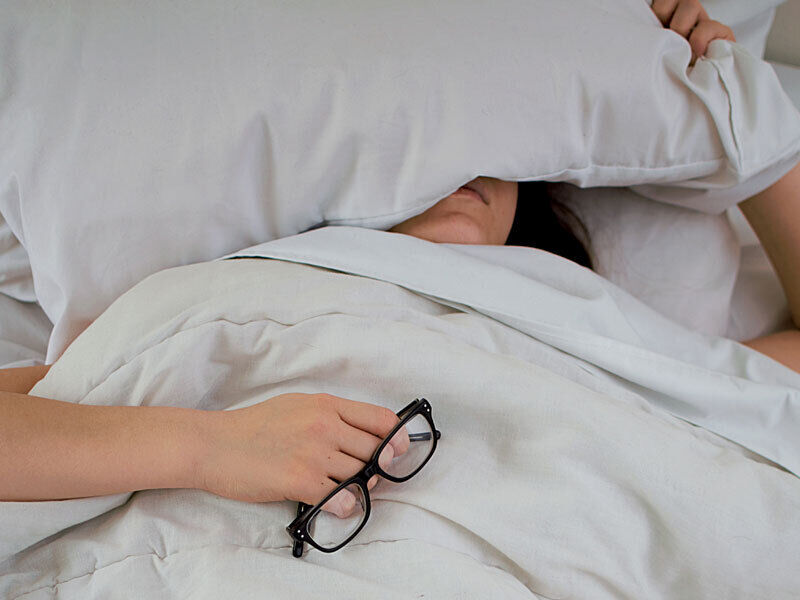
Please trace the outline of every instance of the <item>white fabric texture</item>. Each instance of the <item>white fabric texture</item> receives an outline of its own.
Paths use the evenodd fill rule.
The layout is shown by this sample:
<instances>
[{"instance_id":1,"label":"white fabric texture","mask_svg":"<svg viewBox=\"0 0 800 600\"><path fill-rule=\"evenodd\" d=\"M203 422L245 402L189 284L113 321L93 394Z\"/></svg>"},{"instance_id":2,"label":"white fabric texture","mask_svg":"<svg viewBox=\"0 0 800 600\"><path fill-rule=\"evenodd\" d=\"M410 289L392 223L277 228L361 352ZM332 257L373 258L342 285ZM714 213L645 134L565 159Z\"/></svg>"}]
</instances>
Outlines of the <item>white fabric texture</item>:
<instances>
[{"instance_id":1,"label":"white fabric texture","mask_svg":"<svg viewBox=\"0 0 800 600\"><path fill-rule=\"evenodd\" d=\"M733 28L752 23L760 18L763 14L772 12L787 0L703 0L702 4L711 18L726 24Z\"/></svg>"},{"instance_id":2,"label":"white fabric texture","mask_svg":"<svg viewBox=\"0 0 800 600\"><path fill-rule=\"evenodd\" d=\"M730 305L730 320L724 336L736 340L747 341L777 332L794 329L787 300L779 279L772 266L761 244L742 246L740 256L740 263Z\"/></svg>"},{"instance_id":3,"label":"white fabric texture","mask_svg":"<svg viewBox=\"0 0 800 600\"><path fill-rule=\"evenodd\" d=\"M710 17L730 26L734 33L737 43L745 48L754 56L763 58L769 33L773 24L775 17L775 9L773 8L763 12L756 16L739 23L733 23L716 17L710 13Z\"/></svg>"},{"instance_id":4,"label":"white fabric texture","mask_svg":"<svg viewBox=\"0 0 800 600\"><path fill-rule=\"evenodd\" d=\"M0 214L0 293L24 302L35 302L36 298L30 264L27 253Z\"/></svg>"},{"instance_id":5,"label":"white fabric texture","mask_svg":"<svg viewBox=\"0 0 800 600\"><path fill-rule=\"evenodd\" d=\"M548 193L569 207L585 226L595 271L663 315L697 332L721 336L728 331L731 301L739 267L740 245L726 215L712 215L689 209L650 201L626 188L579 188L570 184L548 184Z\"/></svg>"},{"instance_id":6,"label":"white fabric texture","mask_svg":"<svg viewBox=\"0 0 800 600\"><path fill-rule=\"evenodd\" d=\"M800 153L800 117L781 90L770 67L733 43L713 42L708 57L690 70L688 41L663 27L643 0L504 0L499 3L416 0L402 4L363 2L182 2L141 6L136 2L4 2L0 8L0 41L7 67L0 92L0 210L30 255L37 297L55 326L48 353L49 363L113 300L144 277L163 268L215 258L237 248L296 233L324 222L386 228L423 210L477 175L570 182L585 187L651 183L642 193L717 213L779 178ZM654 186L688 180L690 189Z\"/></svg>"},{"instance_id":7,"label":"white fabric texture","mask_svg":"<svg viewBox=\"0 0 800 600\"><path fill-rule=\"evenodd\" d=\"M22 302L0 292L0 368L9 368L40 365L44 363L47 347L52 325L38 304Z\"/></svg>"},{"instance_id":8,"label":"white fabric texture","mask_svg":"<svg viewBox=\"0 0 800 600\"><path fill-rule=\"evenodd\" d=\"M710 18L718 21L728 26L733 30L738 44L744 47L754 56L763 57L768 36L775 16L776 8L785 2L785 0L703 0L702 4Z\"/></svg>"},{"instance_id":9,"label":"white fabric texture","mask_svg":"<svg viewBox=\"0 0 800 600\"><path fill-rule=\"evenodd\" d=\"M796 66L788 65L777 63L771 63L772 66L776 73L783 88L794 104L800 111L800 67Z\"/></svg>"},{"instance_id":10,"label":"white fabric texture","mask_svg":"<svg viewBox=\"0 0 800 600\"><path fill-rule=\"evenodd\" d=\"M595 274L549 254L524 248L437 245L397 234L343 227L322 229L244 251L242 255L281 255L292 261L321 262L362 277L279 260L226 260L171 269L151 276L122 297L67 349L32 393L87 404L178 405L217 410L245 406L283 392L325 392L400 409L412 397L427 397L442 435L436 455L419 475L402 485L379 484L370 522L348 548L329 556L310 550L302 560L293 559L284 526L295 516L292 503L247 504L189 490L161 490L61 502L1 503L0 595L8 599L110 597L123 590L132 597L255 597L268 589L271 598L433 597L438 598L791 598L800 585L795 559L800 549L799 478L744 447L754 448L796 473L800 468L800 441L797 434L800 375L735 342L704 337L669 323ZM691 421L727 431L728 440L670 415L657 405L690 413ZM8 556L50 535L44 542Z\"/></svg>"},{"instance_id":11,"label":"white fabric texture","mask_svg":"<svg viewBox=\"0 0 800 600\"><path fill-rule=\"evenodd\" d=\"M35 303L35 295L29 259L26 252L0 214L0 368L8 368L39 365L44 363L52 325L39 305Z\"/></svg>"}]
</instances>

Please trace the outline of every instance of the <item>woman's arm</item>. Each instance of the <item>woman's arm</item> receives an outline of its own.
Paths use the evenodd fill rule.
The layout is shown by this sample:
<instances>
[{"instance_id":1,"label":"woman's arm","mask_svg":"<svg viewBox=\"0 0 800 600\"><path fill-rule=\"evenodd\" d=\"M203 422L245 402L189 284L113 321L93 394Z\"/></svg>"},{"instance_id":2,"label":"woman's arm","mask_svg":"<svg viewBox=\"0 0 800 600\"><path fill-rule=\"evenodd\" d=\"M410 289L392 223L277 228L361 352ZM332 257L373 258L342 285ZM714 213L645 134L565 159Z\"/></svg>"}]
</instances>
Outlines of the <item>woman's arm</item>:
<instances>
[{"instance_id":1,"label":"woman's arm","mask_svg":"<svg viewBox=\"0 0 800 600\"><path fill-rule=\"evenodd\" d=\"M290 499L315 505L342 480L358 472L399 419L387 408L324 394L283 394L246 408L229 411L209 411L172 407L95 406L70 403L6 391L0 393L0 500L13 501L75 498L157 488L198 488L238 500L261 502ZM24 388L31 382L15 374L1 373L0 380L11 381ZM325 509L338 514L341 507L329 506ZM377 476L370 481L370 488L376 483Z\"/></svg>"},{"instance_id":2,"label":"woman's arm","mask_svg":"<svg viewBox=\"0 0 800 600\"><path fill-rule=\"evenodd\" d=\"M27 394L37 382L45 376L50 368L49 364L42 366L38 366L4 369L0 369L0 392L14 392L23 394Z\"/></svg>"},{"instance_id":3,"label":"woman's arm","mask_svg":"<svg viewBox=\"0 0 800 600\"><path fill-rule=\"evenodd\" d=\"M800 330L788 330L747 341L742 343L768 356L794 370L800 373Z\"/></svg>"},{"instance_id":4,"label":"woman's arm","mask_svg":"<svg viewBox=\"0 0 800 600\"><path fill-rule=\"evenodd\" d=\"M200 446L198 432L202 425L199 412L171 408L107 407L85 406L26 395L49 370L49 365L0 370L0 500L59 499L98 495L156 487L189 487L191 483L192 461Z\"/></svg>"},{"instance_id":5,"label":"woman's arm","mask_svg":"<svg viewBox=\"0 0 800 600\"><path fill-rule=\"evenodd\" d=\"M28 500L63 499L108 494L159 487L193 487L194 459L202 453L204 413L187 409L159 407L119 407L81 405L10 392L0 392L0 500Z\"/></svg>"},{"instance_id":6,"label":"woman's arm","mask_svg":"<svg viewBox=\"0 0 800 600\"><path fill-rule=\"evenodd\" d=\"M739 206L760 240L780 280L788 301L790 310L795 327L800 326L800 162L776 183L760 193L743 202ZM747 341L745 344L800 372L800 331L795 329Z\"/></svg>"}]
</instances>

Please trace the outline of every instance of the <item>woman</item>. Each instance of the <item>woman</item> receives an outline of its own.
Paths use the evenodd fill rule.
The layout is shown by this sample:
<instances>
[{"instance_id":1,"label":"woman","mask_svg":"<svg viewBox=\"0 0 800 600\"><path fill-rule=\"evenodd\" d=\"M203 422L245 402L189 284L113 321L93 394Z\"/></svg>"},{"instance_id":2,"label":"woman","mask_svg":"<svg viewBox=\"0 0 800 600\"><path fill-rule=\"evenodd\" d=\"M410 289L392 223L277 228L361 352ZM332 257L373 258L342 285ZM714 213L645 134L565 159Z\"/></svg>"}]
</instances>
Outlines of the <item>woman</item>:
<instances>
[{"instance_id":1,"label":"woman","mask_svg":"<svg viewBox=\"0 0 800 600\"><path fill-rule=\"evenodd\" d=\"M91 406L61 402L27 395L34 384L46 374L48 366L0 371L0 442L0 500L34 500L74 498L156 488L197 488L242 501L296 500L315 505L341 481L359 470L398 420L389 409L323 394L283 394L247 408L230 411L207 411L169 407ZM536 184L519 184L480 176L423 213L395 226L392 231L438 242L533 245L550 249L590 267L589 254L571 230L570 215L562 208L527 197L517 207L517 197L536 193ZM776 184L742 204L742 209L761 239L780 276L796 323L800 323L800 278L790 267L800 263L800 226L795 216L800 206L800 164ZM652 7L664 24L689 39L695 56L702 55L711 39L734 39L728 27L709 20L698 0L656 0ZM748 345L800 371L800 331L790 331L751 341Z\"/></svg>"}]
</instances>

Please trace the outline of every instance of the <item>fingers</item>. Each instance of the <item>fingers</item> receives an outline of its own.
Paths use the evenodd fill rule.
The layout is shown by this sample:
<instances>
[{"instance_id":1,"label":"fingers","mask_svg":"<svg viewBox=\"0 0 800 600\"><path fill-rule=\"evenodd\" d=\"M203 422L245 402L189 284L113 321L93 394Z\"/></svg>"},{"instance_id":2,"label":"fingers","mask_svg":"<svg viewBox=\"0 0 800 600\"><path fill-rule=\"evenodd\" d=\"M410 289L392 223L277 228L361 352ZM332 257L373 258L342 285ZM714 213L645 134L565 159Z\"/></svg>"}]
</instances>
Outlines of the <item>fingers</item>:
<instances>
[{"instance_id":1,"label":"fingers","mask_svg":"<svg viewBox=\"0 0 800 600\"><path fill-rule=\"evenodd\" d=\"M382 442L381 438L374 436L342 422L342 428L338 436L338 449L343 452L366 463L373 455L375 451ZM398 456L406 452L411 444L406 427L401 427L392 437L389 441L389 445L392 446L393 456Z\"/></svg>"},{"instance_id":2,"label":"fingers","mask_svg":"<svg viewBox=\"0 0 800 600\"><path fill-rule=\"evenodd\" d=\"M324 467L329 477L340 482L350 478L361 470L364 466L364 462L341 452L337 452L327 457Z\"/></svg>"},{"instance_id":3,"label":"fingers","mask_svg":"<svg viewBox=\"0 0 800 600\"><path fill-rule=\"evenodd\" d=\"M314 468L312 475L307 468L304 474L298 474L299 493L297 495L299 500L312 506L322 501L343 481L349 478L360 470L365 465L360 461L343 453L337 453L329 458L321 468ZM343 490L325 503L321 509L343 518L349 515L355 504L356 497L353 493Z\"/></svg>"},{"instance_id":4,"label":"fingers","mask_svg":"<svg viewBox=\"0 0 800 600\"><path fill-rule=\"evenodd\" d=\"M410 440L407 429L407 426L403 426L394 434L390 440L390 444L393 448L393 455L398 456L405 453L408 449L410 445Z\"/></svg>"},{"instance_id":5,"label":"fingers","mask_svg":"<svg viewBox=\"0 0 800 600\"><path fill-rule=\"evenodd\" d=\"M332 403L343 421L352 426L372 434L382 439L386 437L399 420L391 410L387 408L328 395L324 395Z\"/></svg>"},{"instance_id":6,"label":"fingers","mask_svg":"<svg viewBox=\"0 0 800 600\"><path fill-rule=\"evenodd\" d=\"M340 518L345 518L351 515L356 510L357 499L355 494L346 488L341 490L324 504L320 509L325 511L330 512Z\"/></svg>"},{"instance_id":7,"label":"fingers","mask_svg":"<svg viewBox=\"0 0 800 600\"><path fill-rule=\"evenodd\" d=\"M735 37L731 29L719 22L711 20L699 0L653 0L652 9L663 25L689 40L692 50L692 59L690 65L694 65L697 58L704 56L711 41L715 39L724 39L735 42Z\"/></svg>"},{"instance_id":8,"label":"fingers","mask_svg":"<svg viewBox=\"0 0 800 600\"><path fill-rule=\"evenodd\" d=\"M669 28L684 37L688 39L690 32L694 29L698 22L702 17L703 9L699 2L680 2L677 7L669 23Z\"/></svg>"},{"instance_id":9,"label":"fingers","mask_svg":"<svg viewBox=\"0 0 800 600\"><path fill-rule=\"evenodd\" d=\"M336 488L337 482L348 479L361 470L380 444L389 434L400 419L387 408L325 394L314 394L313 400L322 410L321 414L334 410L339 417L338 425L328 422L315 423L311 430L323 449L328 444L334 444L329 454L317 454L320 460L312 459L314 475L309 475L307 467L303 478L296 472L294 479L296 495L301 501L312 505L320 502ZM348 516L358 504L358 499L353 491L343 490L327 501L322 509L342 517ZM396 454L407 451L409 443L407 433L404 428L390 440L389 451L378 458L382 467L386 468ZM373 489L379 477L373 476L368 483L368 489ZM309 463L307 457L303 462L306 467Z\"/></svg>"},{"instance_id":10,"label":"fingers","mask_svg":"<svg viewBox=\"0 0 800 600\"><path fill-rule=\"evenodd\" d=\"M346 423L342 422L337 438L339 450L344 453L358 459L364 463L371 459L375 451L383 439Z\"/></svg>"},{"instance_id":11,"label":"fingers","mask_svg":"<svg viewBox=\"0 0 800 600\"><path fill-rule=\"evenodd\" d=\"M692 49L693 59L705 55L711 41L715 39L725 39L729 41L735 42L735 36L732 30L723 24L712 20L706 20L700 22L697 26L691 33L689 40Z\"/></svg>"},{"instance_id":12,"label":"fingers","mask_svg":"<svg viewBox=\"0 0 800 600\"><path fill-rule=\"evenodd\" d=\"M390 466L393 460L395 455L394 450L392 444L387 444L380 454L378 458L378 463L380 467L386 471Z\"/></svg>"},{"instance_id":13,"label":"fingers","mask_svg":"<svg viewBox=\"0 0 800 600\"><path fill-rule=\"evenodd\" d=\"M299 479L296 493L290 493L289 498L314 506L330 494L339 484L326 476L322 475L314 476L305 473L296 475L296 479Z\"/></svg>"},{"instance_id":14,"label":"fingers","mask_svg":"<svg viewBox=\"0 0 800 600\"><path fill-rule=\"evenodd\" d=\"M689 30L700 20L709 19L708 15L699 0L654 0L651 8L664 27L668 27L677 31L676 27L685 28L684 20L688 18L688 15L695 15L694 19L689 25ZM672 23L677 17L678 23Z\"/></svg>"},{"instance_id":15,"label":"fingers","mask_svg":"<svg viewBox=\"0 0 800 600\"><path fill-rule=\"evenodd\" d=\"M678 5L678 0L654 0L651 8L658 18L664 27L667 27Z\"/></svg>"}]
</instances>

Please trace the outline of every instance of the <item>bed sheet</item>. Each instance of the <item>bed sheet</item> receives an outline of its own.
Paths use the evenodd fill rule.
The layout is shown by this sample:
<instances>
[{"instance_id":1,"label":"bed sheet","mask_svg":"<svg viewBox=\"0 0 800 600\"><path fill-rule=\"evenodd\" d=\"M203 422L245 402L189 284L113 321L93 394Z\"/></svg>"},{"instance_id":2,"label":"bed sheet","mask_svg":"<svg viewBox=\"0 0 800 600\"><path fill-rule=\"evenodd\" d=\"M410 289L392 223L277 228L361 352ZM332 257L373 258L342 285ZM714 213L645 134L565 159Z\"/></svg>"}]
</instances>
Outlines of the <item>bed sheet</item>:
<instances>
[{"instance_id":1,"label":"bed sheet","mask_svg":"<svg viewBox=\"0 0 800 600\"><path fill-rule=\"evenodd\" d=\"M799 375L732 341L704 337L672 324L589 271L547 253L523 248L448 246L377 231L344 227L323 229L246 250L240 258L171 269L152 276L127 293L78 338L33 391L83 403L173 404L208 409L238 408L289 391L330 393L398 408L415 395L429 398L442 436L437 454L422 473L404 485L377 487L373 519L349 548L330 556L310 551L303 560L292 559L284 527L294 516L292 503L246 504L191 490L161 490L64 502L0 503L1 555L36 544L0 562L0 595L11 598L111 596L121 588L140 597L213 597L223 592L246 598L269 589L272 597L611 598L791 598L800 585L795 558L800 550L800 479L800 444L797 436ZM515 296L501 297L497 289L516 289Z\"/></svg>"}]
</instances>

